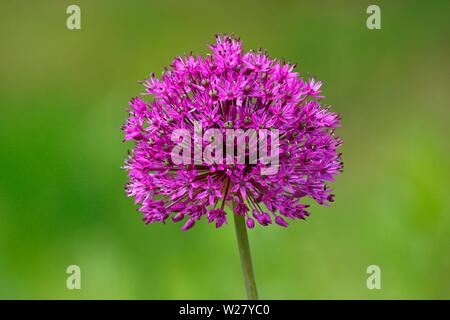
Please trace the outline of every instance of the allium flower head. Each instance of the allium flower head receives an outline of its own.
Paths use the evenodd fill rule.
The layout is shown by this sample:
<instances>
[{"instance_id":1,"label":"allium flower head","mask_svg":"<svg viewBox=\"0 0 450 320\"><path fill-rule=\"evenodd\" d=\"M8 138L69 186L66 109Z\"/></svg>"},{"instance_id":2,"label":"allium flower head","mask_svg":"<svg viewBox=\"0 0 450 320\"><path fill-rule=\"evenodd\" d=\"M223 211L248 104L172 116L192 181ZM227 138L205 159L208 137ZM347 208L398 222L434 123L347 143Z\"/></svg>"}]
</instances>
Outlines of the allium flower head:
<instances>
[{"instance_id":1,"label":"allium flower head","mask_svg":"<svg viewBox=\"0 0 450 320\"><path fill-rule=\"evenodd\" d=\"M295 65L269 58L265 50L243 52L241 41L231 36L216 36L216 43L210 46L212 53L203 57L191 55L175 58L159 79L153 75L142 82L145 88L142 98L136 97L130 101L129 117L123 127L126 141L133 140L135 144L126 161L125 167L130 177L125 189L129 196L134 197L145 223L164 222L170 217L174 222L182 222L182 230L187 230L203 217L218 228L227 223L227 214L224 209L225 205L233 202L234 214L244 216L248 228L253 228L256 222L263 226L275 223L286 228L289 220L302 219L308 216L307 205L301 202L308 196L323 206L334 200L328 184L343 169L338 148L342 141L334 135L334 130L339 124L339 116L320 104L322 82L312 79L304 80L294 71ZM217 161L212 163L203 159L181 164L174 160L172 150L181 143L172 134L180 129L192 133L192 140L183 142L188 149L205 149L215 138L195 135L196 124L200 124L203 130L216 129L225 134L227 129L257 130L266 129L276 129L279 134L278 163L273 174L263 174L266 163ZM250 147L246 147L244 160L248 160ZM233 152L231 159L236 161L236 156Z\"/></svg>"}]
</instances>

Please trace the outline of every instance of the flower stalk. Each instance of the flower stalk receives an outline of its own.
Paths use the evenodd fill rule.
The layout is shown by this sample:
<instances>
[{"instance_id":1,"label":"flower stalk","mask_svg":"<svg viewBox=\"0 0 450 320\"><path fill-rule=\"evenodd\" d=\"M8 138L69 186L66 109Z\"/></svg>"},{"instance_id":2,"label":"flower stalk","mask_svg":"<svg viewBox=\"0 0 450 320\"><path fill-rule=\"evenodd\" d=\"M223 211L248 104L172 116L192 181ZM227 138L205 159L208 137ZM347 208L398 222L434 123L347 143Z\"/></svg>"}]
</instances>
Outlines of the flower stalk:
<instances>
[{"instance_id":1,"label":"flower stalk","mask_svg":"<svg viewBox=\"0 0 450 320\"><path fill-rule=\"evenodd\" d=\"M255 278L253 268L251 255L248 238L246 225L244 216L238 214L234 214L234 222L239 251L243 274L247 295L247 300L257 300L258 298ZM235 204L233 201L233 213L234 211Z\"/></svg>"}]
</instances>

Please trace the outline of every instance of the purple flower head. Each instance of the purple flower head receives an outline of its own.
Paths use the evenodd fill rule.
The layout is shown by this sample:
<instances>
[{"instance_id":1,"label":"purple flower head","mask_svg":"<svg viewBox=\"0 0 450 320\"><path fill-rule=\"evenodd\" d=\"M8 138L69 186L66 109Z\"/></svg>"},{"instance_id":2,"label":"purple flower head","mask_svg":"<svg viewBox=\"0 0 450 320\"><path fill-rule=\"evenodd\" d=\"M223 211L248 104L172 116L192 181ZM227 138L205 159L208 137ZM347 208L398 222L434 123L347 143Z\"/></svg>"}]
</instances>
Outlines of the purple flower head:
<instances>
[{"instance_id":1,"label":"purple flower head","mask_svg":"<svg viewBox=\"0 0 450 320\"><path fill-rule=\"evenodd\" d=\"M130 101L129 116L122 128L125 141L134 140L134 146L124 165L129 177L126 189L128 196L133 196L145 223L172 221L182 223L182 230L188 230L204 216L218 228L227 223L227 214L224 210L225 205L235 204L231 212L245 217L247 228L253 228L256 222L265 227L273 223L287 228L289 220L304 219L308 216L307 205L300 203L305 198L311 198L321 205L327 205L334 200L328 185L343 168L338 149L342 142L333 132L340 122L339 116L320 104L322 82L312 79L304 80L294 71L295 65L270 58L265 50L243 52L241 40L225 35L216 37L216 43L209 46L212 52L204 57L192 55L177 57L158 79L154 74L143 82L146 98L134 98ZM277 151L277 169L264 174L268 162L251 163L252 151L261 147L261 141L279 144L277 148L269 147L271 154L257 159L273 159ZM248 134L239 142L227 141L223 148L209 149L207 147L224 140L229 130L240 130ZM177 146L194 154L200 150L200 157L182 157ZM271 134L261 133L263 129L278 133L276 137ZM225 154L231 142L232 155ZM237 152L242 145L243 152L239 158ZM199 124L204 135L197 135ZM178 132L188 132L187 136L174 134Z\"/></svg>"}]
</instances>

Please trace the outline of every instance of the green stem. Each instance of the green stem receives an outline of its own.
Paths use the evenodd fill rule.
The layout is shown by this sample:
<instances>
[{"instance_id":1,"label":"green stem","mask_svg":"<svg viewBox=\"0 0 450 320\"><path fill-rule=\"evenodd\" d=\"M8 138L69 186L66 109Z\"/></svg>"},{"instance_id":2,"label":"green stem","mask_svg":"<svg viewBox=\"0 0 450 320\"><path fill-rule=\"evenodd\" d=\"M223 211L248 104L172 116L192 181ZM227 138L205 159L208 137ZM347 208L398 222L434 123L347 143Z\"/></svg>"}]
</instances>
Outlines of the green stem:
<instances>
[{"instance_id":1,"label":"green stem","mask_svg":"<svg viewBox=\"0 0 450 320\"><path fill-rule=\"evenodd\" d=\"M255 279L252 265L252 261L247 233L247 228L245 222L244 216L240 215L234 213L234 202L233 204L233 211L234 221L241 262L247 295L248 300L256 300L258 299Z\"/></svg>"}]
</instances>

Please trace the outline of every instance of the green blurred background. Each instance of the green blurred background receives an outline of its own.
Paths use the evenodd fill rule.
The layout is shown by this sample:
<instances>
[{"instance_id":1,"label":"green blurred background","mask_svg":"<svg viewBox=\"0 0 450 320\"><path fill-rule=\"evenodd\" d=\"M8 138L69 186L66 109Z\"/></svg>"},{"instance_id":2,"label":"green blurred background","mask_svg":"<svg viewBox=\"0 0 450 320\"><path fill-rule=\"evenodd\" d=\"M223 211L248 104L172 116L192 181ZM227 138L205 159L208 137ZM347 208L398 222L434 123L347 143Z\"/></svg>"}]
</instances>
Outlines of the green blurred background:
<instances>
[{"instance_id":1,"label":"green blurred background","mask_svg":"<svg viewBox=\"0 0 450 320\"><path fill-rule=\"evenodd\" d=\"M276 226L249 231L260 297L264 299L378 299L450 298L450 184L449 1L209 1L22 1L2 0L0 6L0 168L0 298L47 299L224 299L245 297L238 253L232 223L218 230L204 221L188 232L181 232L179 224L144 225L131 200L122 191L127 176L120 168L130 144L123 144L120 130L128 100L143 90L137 83L152 71L159 74L172 58L185 52L206 53L215 33L233 32L242 38L246 49L264 47L273 56L298 63L298 70L304 75L314 75L324 81L325 101L343 116L343 126L337 132L346 141L343 147L345 170L334 185L337 201L328 209L313 205L312 216L305 222L292 223L287 230ZM81 8L81 30L66 30L66 7L77 3ZM366 268L371 264L380 265L382 273L382 290L368 290ZM366 8L374 2L381 7L382 30L368 30ZM66 268L73 263L81 268L81 290L66 290Z\"/></svg>"}]
</instances>

